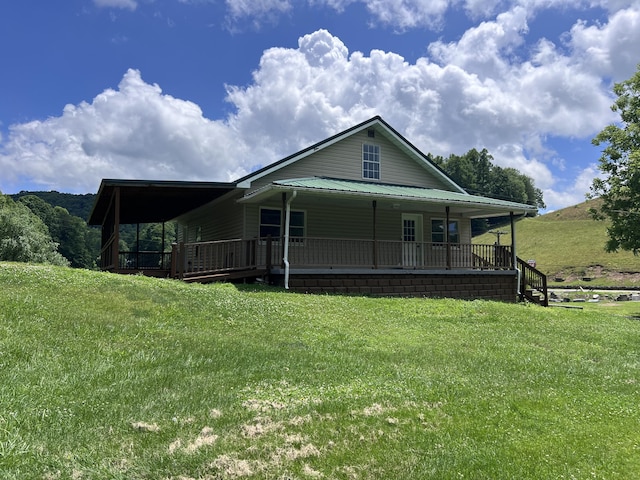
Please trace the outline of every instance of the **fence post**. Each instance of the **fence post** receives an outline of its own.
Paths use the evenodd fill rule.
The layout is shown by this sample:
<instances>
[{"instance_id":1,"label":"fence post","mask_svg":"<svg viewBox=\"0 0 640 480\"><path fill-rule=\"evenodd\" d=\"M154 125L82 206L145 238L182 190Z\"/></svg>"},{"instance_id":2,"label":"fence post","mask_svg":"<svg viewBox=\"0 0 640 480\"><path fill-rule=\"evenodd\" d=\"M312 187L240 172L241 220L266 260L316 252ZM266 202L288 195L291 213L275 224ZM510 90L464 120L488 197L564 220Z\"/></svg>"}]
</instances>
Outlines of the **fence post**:
<instances>
[{"instance_id":1,"label":"fence post","mask_svg":"<svg viewBox=\"0 0 640 480\"><path fill-rule=\"evenodd\" d=\"M266 251L265 255L266 269L269 273L272 267L272 238L270 234L266 238Z\"/></svg>"},{"instance_id":2,"label":"fence post","mask_svg":"<svg viewBox=\"0 0 640 480\"><path fill-rule=\"evenodd\" d=\"M374 269L378 269L378 243L377 239L374 239L373 242L374 268Z\"/></svg>"},{"instance_id":3,"label":"fence post","mask_svg":"<svg viewBox=\"0 0 640 480\"><path fill-rule=\"evenodd\" d=\"M186 259L185 250L185 246L184 242L180 242L179 247L178 259L179 271L179 278L182 279L184 278L185 261Z\"/></svg>"},{"instance_id":4,"label":"fence post","mask_svg":"<svg viewBox=\"0 0 640 480\"><path fill-rule=\"evenodd\" d=\"M176 243L172 243L171 260L171 278L176 278L177 274L178 251L178 244Z\"/></svg>"}]
</instances>

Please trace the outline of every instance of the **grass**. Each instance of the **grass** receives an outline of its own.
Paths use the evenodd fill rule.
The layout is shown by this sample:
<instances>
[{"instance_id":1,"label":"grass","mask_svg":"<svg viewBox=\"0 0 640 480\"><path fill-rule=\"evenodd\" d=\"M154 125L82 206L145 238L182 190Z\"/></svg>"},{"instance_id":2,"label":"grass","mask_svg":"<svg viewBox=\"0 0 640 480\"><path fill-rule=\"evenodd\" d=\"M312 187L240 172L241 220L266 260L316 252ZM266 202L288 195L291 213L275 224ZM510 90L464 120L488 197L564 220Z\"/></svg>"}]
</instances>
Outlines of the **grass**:
<instances>
[{"instance_id":1,"label":"grass","mask_svg":"<svg viewBox=\"0 0 640 480\"><path fill-rule=\"evenodd\" d=\"M184 479L252 478L281 479L447 479L636 478L640 475L639 386L640 360L640 323L627 316L602 311L547 309L530 305L507 305L494 302L297 295L265 287L193 284L60 268L1 263L0 268L0 479Z\"/></svg>"},{"instance_id":2,"label":"grass","mask_svg":"<svg viewBox=\"0 0 640 480\"><path fill-rule=\"evenodd\" d=\"M516 244L518 256L526 260L534 259L539 270L548 275L551 284L557 286L587 286L640 288L640 257L634 256L632 252L623 251L608 253L603 249L607 239L606 222L593 221L588 212L592 202L586 202L533 218L527 218L517 222L516 231ZM496 235L489 233L473 238L474 243L493 244L496 240ZM501 243L510 245L510 224L497 229L508 233L501 238ZM563 281L554 281L559 277Z\"/></svg>"}]
</instances>

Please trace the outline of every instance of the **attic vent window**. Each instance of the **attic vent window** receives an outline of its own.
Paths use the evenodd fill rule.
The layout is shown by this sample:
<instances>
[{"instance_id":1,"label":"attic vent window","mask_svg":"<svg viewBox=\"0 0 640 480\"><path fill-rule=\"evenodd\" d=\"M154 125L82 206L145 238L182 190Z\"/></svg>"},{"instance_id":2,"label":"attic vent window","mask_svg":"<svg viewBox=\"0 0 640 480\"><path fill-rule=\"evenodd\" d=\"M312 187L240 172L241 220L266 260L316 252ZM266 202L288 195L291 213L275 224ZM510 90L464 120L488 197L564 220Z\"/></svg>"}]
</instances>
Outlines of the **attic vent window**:
<instances>
[{"instance_id":1,"label":"attic vent window","mask_svg":"<svg viewBox=\"0 0 640 480\"><path fill-rule=\"evenodd\" d=\"M363 171L362 175L364 179L373 179L380 180L380 147L377 145L367 144L363 144L362 155L363 167Z\"/></svg>"},{"instance_id":2,"label":"attic vent window","mask_svg":"<svg viewBox=\"0 0 640 480\"><path fill-rule=\"evenodd\" d=\"M371 129L369 129L368 131L367 129L367 134L369 138L374 138L375 136L375 130Z\"/></svg>"}]
</instances>

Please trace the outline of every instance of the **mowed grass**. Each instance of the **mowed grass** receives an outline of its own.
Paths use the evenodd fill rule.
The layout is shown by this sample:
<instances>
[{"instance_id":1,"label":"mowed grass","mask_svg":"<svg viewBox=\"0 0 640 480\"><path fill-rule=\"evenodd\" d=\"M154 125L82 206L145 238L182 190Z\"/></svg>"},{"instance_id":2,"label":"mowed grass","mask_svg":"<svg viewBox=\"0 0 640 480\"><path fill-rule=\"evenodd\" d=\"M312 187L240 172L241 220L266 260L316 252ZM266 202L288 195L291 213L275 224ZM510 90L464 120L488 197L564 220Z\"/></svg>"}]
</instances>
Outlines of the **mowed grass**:
<instances>
[{"instance_id":1,"label":"mowed grass","mask_svg":"<svg viewBox=\"0 0 640 480\"><path fill-rule=\"evenodd\" d=\"M640 323L626 315L478 301L399 299L299 295L265 287L184 284L179 282L50 267L2 263L0 267L0 479L221 479L226 478L323 479L627 479L640 477Z\"/></svg>"}]
</instances>

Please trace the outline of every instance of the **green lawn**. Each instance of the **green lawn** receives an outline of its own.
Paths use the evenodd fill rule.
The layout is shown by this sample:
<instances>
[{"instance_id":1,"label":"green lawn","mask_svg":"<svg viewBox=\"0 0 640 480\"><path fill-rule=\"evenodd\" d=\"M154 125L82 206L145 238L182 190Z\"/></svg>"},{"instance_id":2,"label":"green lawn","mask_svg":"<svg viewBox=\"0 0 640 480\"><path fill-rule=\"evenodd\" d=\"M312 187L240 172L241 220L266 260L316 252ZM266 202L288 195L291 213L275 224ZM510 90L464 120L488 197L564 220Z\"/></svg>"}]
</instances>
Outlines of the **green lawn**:
<instances>
[{"instance_id":1,"label":"green lawn","mask_svg":"<svg viewBox=\"0 0 640 480\"><path fill-rule=\"evenodd\" d=\"M185 284L176 281L122 276L63 268L0 263L0 479L219 479L223 478L324 479L623 479L640 478L640 322L609 309L572 310L479 301L374 298L300 295L266 287Z\"/></svg>"}]
</instances>

